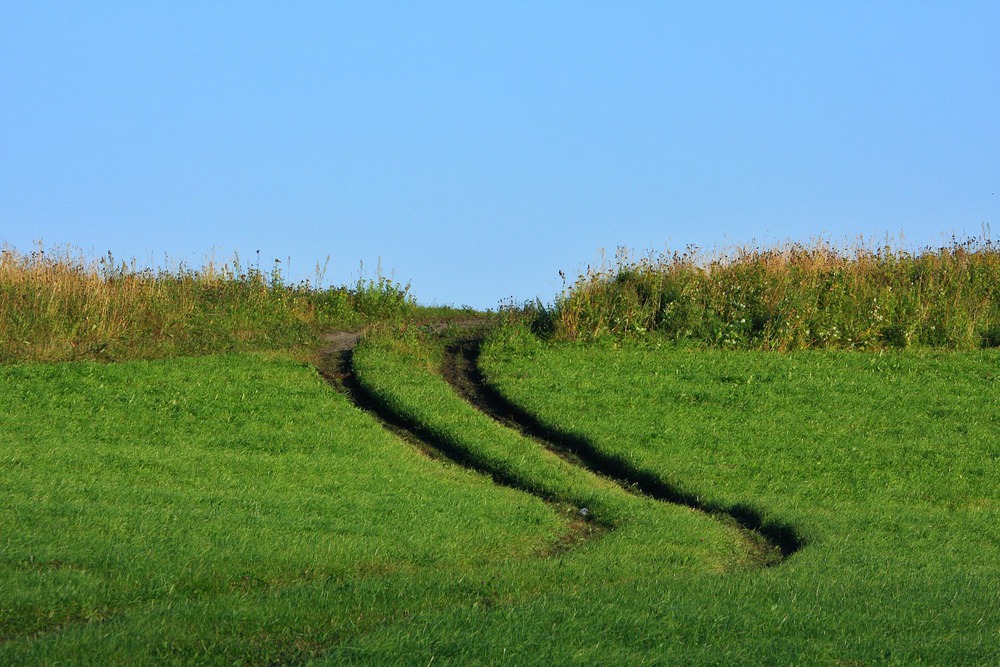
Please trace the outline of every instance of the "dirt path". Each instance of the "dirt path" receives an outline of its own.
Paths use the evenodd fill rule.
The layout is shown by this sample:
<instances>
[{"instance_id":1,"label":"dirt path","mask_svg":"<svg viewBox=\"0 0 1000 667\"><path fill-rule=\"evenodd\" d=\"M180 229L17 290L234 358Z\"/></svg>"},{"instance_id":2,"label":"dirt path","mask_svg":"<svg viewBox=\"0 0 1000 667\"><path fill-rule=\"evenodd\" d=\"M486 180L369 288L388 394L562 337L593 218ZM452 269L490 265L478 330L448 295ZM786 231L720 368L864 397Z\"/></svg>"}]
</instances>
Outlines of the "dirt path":
<instances>
[{"instance_id":1,"label":"dirt path","mask_svg":"<svg viewBox=\"0 0 1000 667\"><path fill-rule=\"evenodd\" d=\"M475 470L491 478L494 483L526 493L532 492L498 475L495 471L482 468L425 429L390 410L358 381L353 366L354 348L362 334L350 332L332 332L323 337L330 344L321 353L320 375L337 390L345 393L355 406L368 413L385 428L430 458L447 461ZM545 557L559 555L588 540L596 539L608 531L605 527L589 522L586 515L577 513L557 502L541 498L547 504L552 506L566 520L566 533L544 553ZM458 322L434 323L428 328L436 334L455 329L471 332L470 339L481 340L485 320L467 320Z\"/></svg>"},{"instance_id":2,"label":"dirt path","mask_svg":"<svg viewBox=\"0 0 1000 667\"><path fill-rule=\"evenodd\" d=\"M664 502L682 505L736 526L743 535L750 549L764 566L777 565L803 546L802 541L791 527L772 522L765 525L759 512L748 506L725 506L708 502L671 486L653 473L636 468L624 460L602 451L586 438L550 427L504 397L485 381L478 367L478 360L485 322L481 319L455 323L434 323L426 326L435 333L458 329L461 333L447 345L442 375L462 398L503 425L516 431L573 464L614 482L626 492L642 495ZM330 344L324 351L320 372L326 379L346 393L357 406L371 414L386 427L429 456L447 459L490 475L497 483L529 491L498 477L492 471L482 470L465 459L461 452L451 451L444 443L434 442L433 436L421 430L421 425L411 423L390 411L358 382L352 366L353 349L360 337L358 333L334 332L325 337ZM578 524L574 529L579 534L570 542L577 543L587 530Z\"/></svg>"}]
</instances>

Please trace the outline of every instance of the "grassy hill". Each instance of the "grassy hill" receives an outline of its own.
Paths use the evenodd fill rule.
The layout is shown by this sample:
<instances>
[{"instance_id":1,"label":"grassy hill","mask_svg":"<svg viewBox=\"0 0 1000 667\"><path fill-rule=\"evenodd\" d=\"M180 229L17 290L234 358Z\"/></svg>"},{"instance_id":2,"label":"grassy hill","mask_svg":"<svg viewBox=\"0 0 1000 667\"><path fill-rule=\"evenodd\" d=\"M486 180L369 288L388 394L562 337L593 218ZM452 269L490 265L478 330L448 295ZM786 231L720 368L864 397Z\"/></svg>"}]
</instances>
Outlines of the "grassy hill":
<instances>
[{"instance_id":1,"label":"grassy hill","mask_svg":"<svg viewBox=\"0 0 1000 667\"><path fill-rule=\"evenodd\" d=\"M446 381L449 358L439 323L482 314L419 306L407 288L380 278L338 288L285 284L279 272L230 266L150 272L110 260L87 262L65 253L5 251L0 259L0 483L0 663L7 664L891 664L994 664L1000 661L1000 423L1000 357L991 333L997 321L996 250L985 242L908 256L888 251L845 258L802 249L752 253L705 266L684 259L633 264L584 279L552 303L490 314L478 368L508 408L573 451L559 453L474 409ZM324 351L323 333L336 330L363 334L356 349ZM795 548L776 556L767 526L794 536Z\"/></svg>"}]
</instances>

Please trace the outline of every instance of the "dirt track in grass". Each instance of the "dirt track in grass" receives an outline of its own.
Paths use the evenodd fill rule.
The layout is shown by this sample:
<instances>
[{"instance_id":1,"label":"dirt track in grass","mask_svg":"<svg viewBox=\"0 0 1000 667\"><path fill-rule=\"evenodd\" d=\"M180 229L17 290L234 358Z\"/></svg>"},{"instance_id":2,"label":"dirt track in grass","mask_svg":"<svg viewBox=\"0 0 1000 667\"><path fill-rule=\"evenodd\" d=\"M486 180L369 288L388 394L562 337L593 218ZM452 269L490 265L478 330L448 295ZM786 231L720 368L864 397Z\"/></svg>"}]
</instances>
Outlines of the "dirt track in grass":
<instances>
[{"instance_id":1,"label":"dirt track in grass","mask_svg":"<svg viewBox=\"0 0 1000 667\"><path fill-rule=\"evenodd\" d=\"M792 527L774 523L764 524L758 510L747 506L723 506L706 502L695 496L672 487L654 473L637 469L623 460L605 453L584 437L552 428L507 399L487 383L479 369L478 362L485 324L483 320L425 324L427 330L439 334L447 330L453 333L448 339L442 375L460 396L479 410L505 426L536 442L571 463L612 481L627 492L685 506L737 527L759 562L765 567L779 564L804 545ZM325 379L348 396L356 406L372 415L387 428L430 457L449 460L490 475L496 483L530 492L488 471L478 469L456 451L452 450L415 424L390 411L358 382L352 365L353 349L361 335L354 332L331 332L324 337L328 344L321 354L320 373ZM585 539L598 536L602 532L579 515L572 523L569 537L563 546L568 548Z\"/></svg>"},{"instance_id":2,"label":"dirt track in grass","mask_svg":"<svg viewBox=\"0 0 1000 667\"><path fill-rule=\"evenodd\" d=\"M528 493L532 493L489 470L482 469L417 424L391 411L358 381L353 368L353 349L362 335L355 332L333 332L324 335L328 345L322 350L319 368L320 375L337 390L347 395L355 406L368 413L385 428L429 458L451 462L477 471L491 478L494 483ZM588 521L585 514L576 513L562 504L542 498L547 504L556 506L557 512L567 518L567 531L543 556L556 556L587 540L598 538L606 532L606 528ZM439 333L449 328L470 329L481 329L483 323L480 319L429 325L430 330Z\"/></svg>"}]
</instances>

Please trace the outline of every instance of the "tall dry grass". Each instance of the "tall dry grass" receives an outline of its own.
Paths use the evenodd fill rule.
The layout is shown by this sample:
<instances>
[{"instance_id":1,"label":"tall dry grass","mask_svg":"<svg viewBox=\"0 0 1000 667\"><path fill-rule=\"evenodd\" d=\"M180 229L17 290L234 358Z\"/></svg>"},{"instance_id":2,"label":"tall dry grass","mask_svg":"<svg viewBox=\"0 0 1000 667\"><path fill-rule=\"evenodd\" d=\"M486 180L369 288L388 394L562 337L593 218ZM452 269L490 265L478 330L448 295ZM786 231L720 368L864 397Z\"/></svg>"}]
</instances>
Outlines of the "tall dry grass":
<instances>
[{"instance_id":1,"label":"tall dry grass","mask_svg":"<svg viewBox=\"0 0 1000 667\"><path fill-rule=\"evenodd\" d=\"M590 340L608 336L627 337L651 334L717 347L787 350L820 347L864 349L918 345L957 349L1000 345L1000 247L989 240L973 239L911 253L891 246L869 247L861 243L845 250L822 241L810 245L792 244L777 248L748 248L707 259L695 250L633 260L621 249L613 264L581 274L552 307L539 309L534 325L563 340Z\"/></svg>"},{"instance_id":2,"label":"tall dry grass","mask_svg":"<svg viewBox=\"0 0 1000 667\"><path fill-rule=\"evenodd\" d=\"M277 262L271 271L241 266L238 258L221 265L211 261L201 268L141 269L108 255L95 260L69 248L47 250L41 247L27 254L6 246L0 253L0 362L146 358L221 351L283 348L311 342L320 329L359 326L367 322L406 316L416 305L405 288L381 276L373 280L360 279L355 286L320 289L306 283L286 285Z\"/></svg>"}]
</instances>

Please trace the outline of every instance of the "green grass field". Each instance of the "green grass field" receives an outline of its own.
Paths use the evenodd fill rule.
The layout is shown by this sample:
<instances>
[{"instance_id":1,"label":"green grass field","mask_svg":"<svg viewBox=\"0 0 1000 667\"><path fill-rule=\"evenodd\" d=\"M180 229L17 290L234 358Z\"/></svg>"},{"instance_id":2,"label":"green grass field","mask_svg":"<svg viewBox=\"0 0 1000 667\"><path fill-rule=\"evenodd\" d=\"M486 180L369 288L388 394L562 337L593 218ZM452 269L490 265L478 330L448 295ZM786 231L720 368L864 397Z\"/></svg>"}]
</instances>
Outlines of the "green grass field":
<instances>
[{"instance_id":1,"label":"green grass field","mask_svg":"<svg viewBox=\"0 0 1000 667\"><path fill-rule=\"evenodd\" d=\"M201 664L647 664L1000 665L1000 351L996 347L998 252L990 241L911 256L886 250L844 257L822 247L751 253L701 268L685 255L584 277L552 306L511 307L496 317L418 306L405 288L381 279L338 289L285 285L278 274L230 267L152 272L108 262L3 250L0 262L0 665ZM441 321L473 318L491 327L478 359L484 378L540 432L578 449L585 460L560 455L474 409L445 380ZM339 389L322 379L340 377L335 353L322 351L321 332L338 329L340 345L368 326ZM420 445L383 428L372 409L406 424L426 441ZM681 505L636 493L654 487Z\"/></svg>"},{"instance_id":2,"label":"green grass field","mask_svg":"<svg viewBox=\"0 0 1000 667\"><path fill-rule=\"evenodd\" d=\"M5 489L0 521L0 664L275 663L295 662L343 645L392 619L477 598L482 582L461 580L509 560L532 559L561 539L568 526L543 503L529 495L501 488L461 468L427 459L383 430L301 363L261 356L221 356L151 362L11 366L0 369L0 488Z\"/></svg>"},{"instance_id":3,"label":"green grass field","mask_svg":"<svg viewBox=\"0 0 1000 667\"><path fill-rule=\"evenodd\" d=\"M488 348L483 360L488 376L507 395L556 427L580 434L605 451L625 457L638 468L653 471L689 491L723 503L744 503L792 525L807 545L787 562L764 573L742 574L691 589L685 584L665 586L668 598L687 592L686 604L670 611L689 620L688 636L706 633L700 645L687 644L695 657L711 642L718 652L710 660L729 661L737 645L748 662L992 664L1000 657L1000 360L998 352L864 354L841 352L806 352L784 355L756 352L690 351L644 346L543 347L528 338L515 338Z\"/></svg>"},{"instance_id":4,"label":"green grass field","mask_svg":"<svg viewBox=\"0 0 1000 667\"><path fill-rule=\"evenodd\" d=\"M426 456L391 435L322 381L312 368L278 355L221 356L149 362L9 366L2 369L2 464L0 661L6 664L271 663L572 663L989 664L996 661L1000 622L997 439L1000 361L995 352L920 354L694 352L648 346L548 346L514 333L493 340L481 360L490 380L549 424L573 432L708 501L746 505L794 527L806 545L781 564L761 568L734 528L693 510L639 498L564 462L472 410L435 373L438 351L416 340L371 339L356 351L358 375L387 401L487 468L534 493L498 486L483 475ZM583 531L573 509L584 502L596 507L600 521Z\"/></svg>"}]
</instances>

